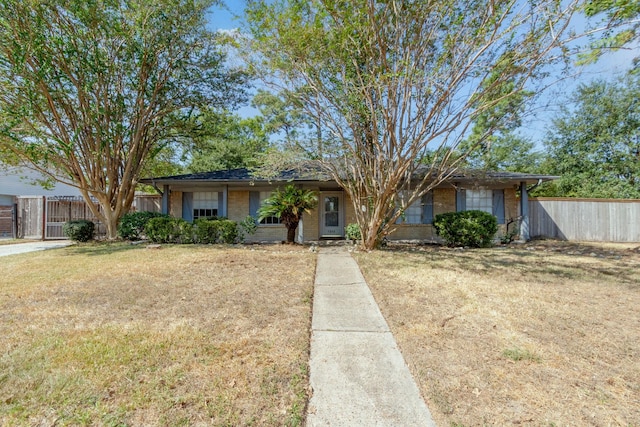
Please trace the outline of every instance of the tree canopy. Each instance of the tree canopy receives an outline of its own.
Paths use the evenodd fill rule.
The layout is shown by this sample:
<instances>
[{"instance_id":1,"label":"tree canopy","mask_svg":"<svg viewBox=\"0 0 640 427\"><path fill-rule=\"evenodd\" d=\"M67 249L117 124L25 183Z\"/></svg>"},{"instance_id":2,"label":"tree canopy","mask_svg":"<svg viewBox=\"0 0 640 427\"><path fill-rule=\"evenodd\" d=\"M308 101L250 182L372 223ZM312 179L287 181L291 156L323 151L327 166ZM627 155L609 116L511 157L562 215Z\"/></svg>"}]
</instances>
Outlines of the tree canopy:
<instances>
[{"instance_id":1,"label":"tree canopy","mask_svg":"<svg viewBox=\"0 0 640 427\"><path fill-rule=\"evenodd\" d=\"M206 28L205 15L213 0L1 0L0 9L0 149L57 180L78 187L84 197L96 199L101 206L94 213L106 226L109 237L115 237L117 221L131 207L136 185L147 162L170 140L183 135L188 117L202 108L231 108L244 97L241 85L245 80L244 73L225 66L225 52L217 35Z\"/></svg>"},{"instance_id":2,"label":"tree canopy","mask_svg":"<svg viewBox=\"0 0 640 427\"><path fill-rule=\"evenodd\" d=\"M534 89L530 85L546 68L564 54L562 36L578 3L573 1L490 1L444 0L439 2L356 0L348 2L330 0L249 1L247 13L254 49L260 52L255 65L271 71L274 83L280 83L323 131L322 143L308 148L352 199L365 248L375 248L408 206L448 177L464 159L453 154L460 142L468 138L472 125L479 116ZM412 180L418 161L430 153L432 157L431 170L422 180ZM486 136L501 125L506 116L497 116L488 125ZM400 200L396 196L400 190L411 196Z\"/></svg>"},{"instance_id":3,"label":"tree canopy","mask_svg":"<svg viewBox=\"0 0 640 427\"><path fill-rule=\"evenodd\" d=\"M584 11L587 17L593 19L599 17L603 19L597 23L604 23L603 32L599 31L594 35L599 36L591 45L592 49L586 54L583 57L584 62L592 62L598 59L605 53L612 50L618 50L627 46L640 40L640 3L636 0L587 0L584 4Z\"/></svg>"},{"instance_id":4,"label":"tree canopy","mask_svg":"<svg viewBox=\"0 0 640 427\"><path fill-rule=\"evenodd\" d=\"M597 81L581 86L574 95L575 108L565 108L562 114L554 122L545 141L547 156L545 163L545 172L562 177L546 189L543 194L553 196L611 198L640 198L640 76L630 75L616 82Z\"/></svg>"},{"instance_id":5,"label":"tree canopy","mask_svg":"<svg viewBox=\"0 0 640 427\"><path fill-rule=\"evenodd\" d=\"M260 162L260 156L268 149L270 132L262 116L243 118L236 114L226 111L214 111L208 110L194 119L194 125L198 130L192 138L187 138L182 146L182 160L187 170L191 172L200 172L233 169L238 168L256 168Z\"/></svg>"}]
</instances>

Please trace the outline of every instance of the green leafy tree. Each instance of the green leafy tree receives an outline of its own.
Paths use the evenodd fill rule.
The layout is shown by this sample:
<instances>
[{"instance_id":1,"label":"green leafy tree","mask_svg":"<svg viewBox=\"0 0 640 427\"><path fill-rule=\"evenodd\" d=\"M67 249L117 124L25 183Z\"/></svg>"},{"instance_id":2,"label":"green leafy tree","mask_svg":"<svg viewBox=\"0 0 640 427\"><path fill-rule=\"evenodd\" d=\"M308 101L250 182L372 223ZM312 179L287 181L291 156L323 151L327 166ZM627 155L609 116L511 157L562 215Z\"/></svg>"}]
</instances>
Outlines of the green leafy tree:
<instances>
[{"instance_id":1,"label":"green leafy tree","mask_svg":"<svg viewBox=\"0 0 640 427\"><path fill-rule=\"evenodd\" d=\"M535 150L535 144L531 141L512 132L503 132L488 137L477 147L471 150L465 159L465 165L473 169L492 171L506 171L528 173L534 173L539 171L540 165L543 158L543 154Z\"/></svg>"},{"instance_id":2,"label":"green leafy tree","mask_svg":"<svg viewBox=\"0 0 640 427\"><path fill-rule=\"evenodd\" d=\"M305 136L301 134L305 127L310 127L309 119L297 103L294 96L288 95L286 91L278 95L272 93L264 90L259 90L252 101L252 106L258 109L261 115L264 119L266 130L271 134L282 134L286 146L295 146L298 138Z\"/></svg>"},{"instance_id":3,"label":"green leafy tree","mask_svg":"<svg viewBox=\"0 0 640 427\"><path fill-rule=\"evenodd\" d=\"M640 33L640 3L636 0L589 0L584 3L583 9L587 17L592 18L603 18L596 24L604 24L601 31L595 31L595 35L601 37L592 42L590 51L582 56L582 63L590 63L595 61L608 51L613 51L621 49L639 41Z\"/></svg>"},{"instance_id":4,"label":"green leafy tree","mask_svg":"<svg viewBox=\"0 0 640 427\"><path fill-rule=\"evenodd\" d=\"M561 116L555 120L545 142L547 157L544 164L545 172L561 176L559 180L550 185L541 194L546 195L570 197L621 198L640 198L640 76L630 75L617 82L598 81L580 87L574 95L575 108L571 109L566 108Z\"/></svg>"},{"instance_id":5,"label":"green leafy tree","mask_svg":"<svg viewBox=\"0 0 640 427\"><path fill-rule=\"evenodd\" d=\"M227 111L207 111L194 119L195 126L198 130L196 138L190 138L185 141L185 150L183 157L187 163L187 169L192 172L198 172L233 169L238 168L256 168L260 162L260 155L266 151L269 146L269 133L264 124L264 118L260 116L247 118L243 118Z\"/></svg>"},{"instance_id":6,"label":"green leafy tree","mask_svg":"<svg viewBox=\"0 0 640 427\"><path fill-rule=\"evenodd\" d=\"M478 117L502 103L536 90L533 84L545 69L564 54L562 38L578 2L552 0L507 2L448 0L430 2L414 0L356 0L347 2L334 0L249 1L247 16L251 32L257 67L263 67L275 77L274 81L296 95L300 106L323 130L322 144L306 148L342 187L352 200L364 247L376 248L406 207L453 174L465 158L455 155L457 146L469 136L471 127ZM420 181L411 180L419 162L428 153L432 154L431 171ZM399 209L394 201L399 190L409 194ZM490 135L500 120L490 123L486 133Z\"/></svg>"},{"instance_id":7,"label":"green leafy tree","mask_svg":"<svg viewBox=\"0 0 640 427\"><path fill-rule=\"evenodd\" d=\"M131 206L138 180L148 162L166 142L183 135L185 118L205 106L212 108L233 105L244 97L240 84L245 81L244 74L225 66L225 55L217 35L207 30L205 15L213 0L1 0L0 5L0 94L0 151L10 152L21 161L61 182L77 187L86 199L95 198L100 206L99 210L89 203L94 215L106 225L108 238L116 238L118 220Z\"/></svg>"},{"instance_id":8,"label":"green leafy tree","mask_svg":"<svg viewBox=\"0 0 640 427\"><path fill-rule=\"evenodd\" d=\"M489 95L495 101L492 107L479 114L475 119L469 137L461 142L457 150L460 156L464 158L463 165L472 169L496 171L532 172L539 166L540 154L534 151L534 143L515 134L514 130L522 125L522 115L525 110L526 101L534 97L534 93L523 91L511 96L504 96L513 92L515 83L507 81L497 85L493 84L504 71L498 66L492 76L485 82L486 86L493 87ZM509 60L502 65L508 68Z\"/></svg>"},{"instance_id":9,"label":"green leafy tree","mask_svg":"<svg viewBox=\"0 0 640 427\"><path fill-rule=\"evenodd\" d=\"M258 211L258 219L262 220L268 217L278 217L287 229L287 243L294 243L296 230L304 212L309 213L317 204L317 197L313 191L299 188L292 184L288 184L283 190L277 189L273 192L269 198L265 199Z\"/></svg>"}]
</instances>

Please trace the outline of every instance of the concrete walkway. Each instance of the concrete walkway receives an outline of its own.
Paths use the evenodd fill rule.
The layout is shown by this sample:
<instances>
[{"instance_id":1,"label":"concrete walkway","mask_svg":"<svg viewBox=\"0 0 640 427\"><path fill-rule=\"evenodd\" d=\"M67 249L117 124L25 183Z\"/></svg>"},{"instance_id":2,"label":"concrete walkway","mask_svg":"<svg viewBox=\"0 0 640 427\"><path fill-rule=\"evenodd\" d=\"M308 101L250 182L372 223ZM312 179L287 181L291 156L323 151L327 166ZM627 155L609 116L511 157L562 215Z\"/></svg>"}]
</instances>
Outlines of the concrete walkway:
<instances>
[{"instance_id":1,"label":"concrete walkway","mask_svg":"<svg viewBox=\"0 0 640 427\"><path fill-rule=\"evenodd\" d=\"M49 249L64 247L70 245L72 241L64 240L57 240L53 241L29 241L26 243L20 243L0 245L0 257L5 256Z\"/></svg>"},{"instance_id":2,"label":"concrete walkway","mask_svg":"<svg viewBox=\"0 0 640 427\"><path fill-rule=\"evenodd\" d=\"M307 417L307 426L431 426L435 425L392 335L355 261L344 247L319 248L316 273L313 311L310 368L310 383L313 393L309 405Z\"/></svg>"}]
</instances>

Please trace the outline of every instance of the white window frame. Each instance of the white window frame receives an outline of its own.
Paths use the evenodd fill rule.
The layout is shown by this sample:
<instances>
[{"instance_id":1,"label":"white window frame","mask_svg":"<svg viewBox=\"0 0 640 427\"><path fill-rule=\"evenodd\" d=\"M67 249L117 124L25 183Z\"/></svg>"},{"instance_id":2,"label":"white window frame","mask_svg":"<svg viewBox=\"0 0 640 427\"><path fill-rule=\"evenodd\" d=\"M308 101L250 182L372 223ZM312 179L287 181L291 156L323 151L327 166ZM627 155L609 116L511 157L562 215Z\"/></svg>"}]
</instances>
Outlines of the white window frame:
<instances>
[{"instance_id":1,"label":"white window frame","mask_svg":"<svg viewBox=\"0 0 640 427\"><path fill-rule=\"evenodd\" d=\"M477 189L467 189L465 192L465 210L477 210L486 212L493 215L493 190L486 188L479 188Z\"/></svg>"},{"instance_id":2,"label":"white window frame","mask_svg":"<svg viewBox=\"0 0 640 427\"><path fill-rule=\"evenodd\" d=\"M204 218L218 216L220 212L219 205L218 192L213 192L193 192L193 221L200 218Z\"/></svg>"},{"instance_id":3,"label":"white window frame","mask_svg":"<svg viewBox=\"0 0 640 427\"><path fill-rule=\"evenodd\" d=\"M281 223L281 219L275 216L270 216L272 217L267 217L262 219L258 224L260 226L265 226L280 225ZM259 192L260 198L260 206L262 206L263 202L272 195L272 191L261 191Z\"/></svg>"},{"instance_id":4,"label":"white window frame","mask_svg":"<svg viewBox=\"0 0 640 427\"><path fill-rule=\"evenodd\" d=\"M405 209L403 215L398 219L397 224L422 225L424 220L423 215L423 197L420 197ZM404 191L400 193L400 199L401 201L408 197L408 192Z\"/></svg>"}]
</instances>

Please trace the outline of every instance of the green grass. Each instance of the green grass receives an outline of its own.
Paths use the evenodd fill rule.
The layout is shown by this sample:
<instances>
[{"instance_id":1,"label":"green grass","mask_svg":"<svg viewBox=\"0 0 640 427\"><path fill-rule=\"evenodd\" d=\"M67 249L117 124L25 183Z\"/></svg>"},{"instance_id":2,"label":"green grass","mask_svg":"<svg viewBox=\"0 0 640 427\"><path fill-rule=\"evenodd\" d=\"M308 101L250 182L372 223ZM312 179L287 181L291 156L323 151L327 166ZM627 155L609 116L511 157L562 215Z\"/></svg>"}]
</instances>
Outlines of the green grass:
<instances>
[{"instance_id":1,"label":"green grass","mask_svg":"<svg viewBox=\"0 0 640 427\"><path fill-rule=\"evenodd\" d=\"M529 361L539 363L542 361L541 357L534 352L527 349L521 349L516 347L506 349L502 352L502 356L509 359L517 362L520 361Z\"/></svg>"}]
</instances>

